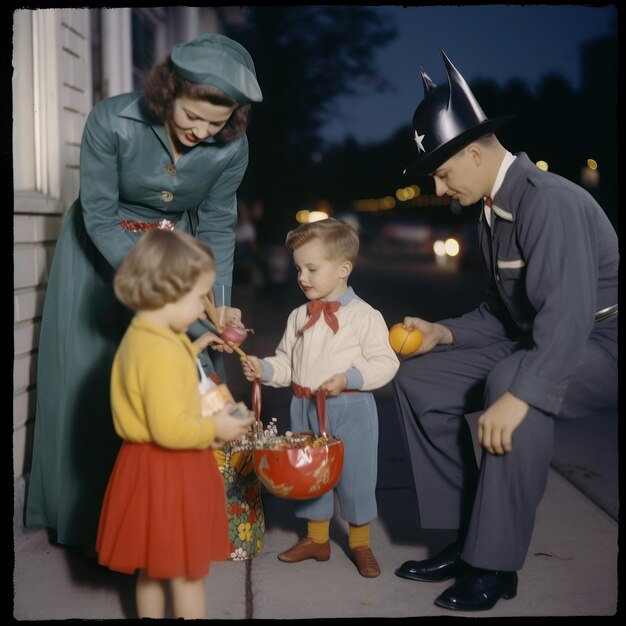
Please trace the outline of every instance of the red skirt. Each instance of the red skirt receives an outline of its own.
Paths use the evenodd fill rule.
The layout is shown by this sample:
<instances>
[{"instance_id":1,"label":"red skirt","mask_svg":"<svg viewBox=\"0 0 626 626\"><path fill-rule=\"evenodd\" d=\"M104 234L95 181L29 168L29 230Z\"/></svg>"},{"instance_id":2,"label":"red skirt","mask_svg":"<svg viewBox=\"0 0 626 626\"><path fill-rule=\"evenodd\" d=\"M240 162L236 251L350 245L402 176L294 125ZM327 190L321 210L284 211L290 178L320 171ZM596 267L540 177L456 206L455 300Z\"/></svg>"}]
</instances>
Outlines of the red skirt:
<instances>
[{"instance_id":1,"label":"red skirt","mask_svg":"<svg viewBox=\"0 0 626 626\"><path fill-rule=\"evenodd\" d=\"M119 451L105 494L101 511L96 546L99 563L113 570L130 574L141 568L150 578L167 579L181 577L194 580L208 575L211 561L223 561L229 559L229 547L225 487L212 450L173 450L160 447L152 443L133 443L125 441Z\"/></svg>"}]
</instances>

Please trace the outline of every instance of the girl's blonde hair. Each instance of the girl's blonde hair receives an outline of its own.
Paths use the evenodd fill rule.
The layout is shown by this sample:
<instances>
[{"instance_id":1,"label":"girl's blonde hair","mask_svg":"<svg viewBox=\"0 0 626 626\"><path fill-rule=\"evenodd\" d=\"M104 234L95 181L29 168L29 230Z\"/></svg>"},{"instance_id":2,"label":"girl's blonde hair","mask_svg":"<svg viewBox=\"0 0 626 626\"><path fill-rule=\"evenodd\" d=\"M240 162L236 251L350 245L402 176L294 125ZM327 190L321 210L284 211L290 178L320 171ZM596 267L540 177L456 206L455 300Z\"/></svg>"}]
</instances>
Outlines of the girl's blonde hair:
<instances>
[{"instance_id":1,"label":"girl's blonde hair","mask_svg":"<svg viewBox=\"0 0 626 626\"><path fill-rule=\"evenodd\" d=\"M359 236L353 227L345 221L331 218L318 221L303 224L288 232L285 243L288 248L293 251L308 242L316 238L321 239L326 249L329 259L346 260L354 265L358 256L359 246Z\"/></svg>"},{"instance_id":2,"label":"girl's blonde hair","mask_svg":"<svg viewBox=\"0 0 626 626\"><path fill-rule=\"evenodd\" d=\"M157 229L143 234L117 270L114 280L115 295L124 305L133 310L156 310L168 303L177 301L192 289L202 273L215 273L215 259L211 248L186 232L161 230Z\"/></svg>"}]
</instances>

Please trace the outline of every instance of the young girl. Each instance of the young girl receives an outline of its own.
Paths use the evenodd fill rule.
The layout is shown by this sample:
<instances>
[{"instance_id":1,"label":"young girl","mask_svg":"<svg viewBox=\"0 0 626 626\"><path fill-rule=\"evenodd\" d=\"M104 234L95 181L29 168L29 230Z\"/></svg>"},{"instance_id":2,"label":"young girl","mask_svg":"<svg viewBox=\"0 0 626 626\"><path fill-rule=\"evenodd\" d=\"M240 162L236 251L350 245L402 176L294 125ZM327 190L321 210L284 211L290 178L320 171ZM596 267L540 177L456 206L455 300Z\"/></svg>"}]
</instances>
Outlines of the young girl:
<instances>
[{"instance_id":1,"label":"young girl","mask_svg":"<svg viewBox=\"0 0 626 626\"><path fill-rule=\"evenodd\" d=\"M96 545L99 563L119 572L131 574L138 570L136 597L138 617L164 618L167 582L171 590L174 615L183 618L206 618L204 580L211 562L228 559L228 536L224 486L211 447L241 437L255 418L230 416L231 404L210 418L201 416L197 354L208 345L223 341L211 333L206 333L192 343L185 332L193 322L205 318L203 298L211 289L216 275L214 258L210 247L181 231L153 230L144 235L121 264L114 280L115 294L122 303L136 312L114 358L111 380L111 403L115 430L123 440L107 487L101 512Z\"/></svg>"},{"instance_id":2,"label":"young girl","mask_svg":"<svg viewBox=\"0 0 626 626\"><path fill-rule=\"evenodd\" d=\"M349 524L349 547L358 571L363 577L377 577L381 570L370 546L370 522L377 517L376 488L377 472L378 420L376 403L372 391L390 382L399 367L399 362L389 343L387 326L381 313L358 297L347 283L359 250L359 236L348 223L330 218L325 220L302 225L287 234L286 244L293 252L300 287L309 301L290 314L284 334L274 356L260 360L254 356L242 357L244 376L251 381L255 378L272 387L291 386L294 394L291 405L291 429L295 432L311 430L319 432L315 393L323 393L326 397L329 432L344 441L345 455L342 476L336 488L342 516ZM307 536L277 556L282 561L291 563L313 558L321 562L330 558L329 525L333 514L334 496L332 491L316 498L296 503L296 516L307 519Z\"/></svg>"}]
</instances>

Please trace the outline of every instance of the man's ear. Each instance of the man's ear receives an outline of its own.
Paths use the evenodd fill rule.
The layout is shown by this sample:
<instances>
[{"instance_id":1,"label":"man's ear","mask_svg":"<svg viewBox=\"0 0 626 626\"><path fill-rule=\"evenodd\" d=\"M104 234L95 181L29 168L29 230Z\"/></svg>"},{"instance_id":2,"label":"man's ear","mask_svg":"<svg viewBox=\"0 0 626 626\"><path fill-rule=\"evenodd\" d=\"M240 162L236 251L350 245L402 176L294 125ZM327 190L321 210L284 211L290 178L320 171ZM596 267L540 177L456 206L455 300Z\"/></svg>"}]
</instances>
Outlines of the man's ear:
<instances>
[{"instance_id":1,"label":"man's ear","mask_svg":"<svg viewBox=\"0 0 626 626\"><path fill-rule=\"evenodd\" d=\"M339 270L339 274L340 278L347 278L351 273L353 268L353 264L349 261L344 261L340 266Z\"/></svg>"},{"instance_id":2,"label":"man's ear","mask_svg":"<svg viewBox=\"0 0 626 626\"><path fill-rule=\"evenodd\" d=\"M466 147L475 165L480 165L482 161L483 157L481 146L477 143L471 143Z\"/></svg>"}]
</instances>

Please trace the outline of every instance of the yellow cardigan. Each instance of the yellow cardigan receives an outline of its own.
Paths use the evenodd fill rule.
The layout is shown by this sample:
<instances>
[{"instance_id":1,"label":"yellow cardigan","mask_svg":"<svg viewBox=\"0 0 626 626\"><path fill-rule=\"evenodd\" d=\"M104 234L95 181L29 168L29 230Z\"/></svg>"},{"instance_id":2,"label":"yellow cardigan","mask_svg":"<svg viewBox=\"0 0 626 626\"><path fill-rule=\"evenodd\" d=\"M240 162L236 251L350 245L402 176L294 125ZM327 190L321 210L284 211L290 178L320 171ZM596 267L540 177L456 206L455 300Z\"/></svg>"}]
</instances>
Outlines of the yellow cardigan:
<instances>
[{"instance_id":1,"label":"yellow cardigan","mask_svg":"<svg viewBox=\"0 0 626 626\"><path fill-rule=\"evenodd\" d=\"M200 397L198 389L199 376L196 361L196 350L185 333L178 333L135 316L121 341L113 362L111 381L111 398L113 419L116 432L123 439L134 442L153 442L165 448L178 449L204 449L210 446L215 438L215 424L213 419L201 416Z\"/></svg>"}]
</instances>

